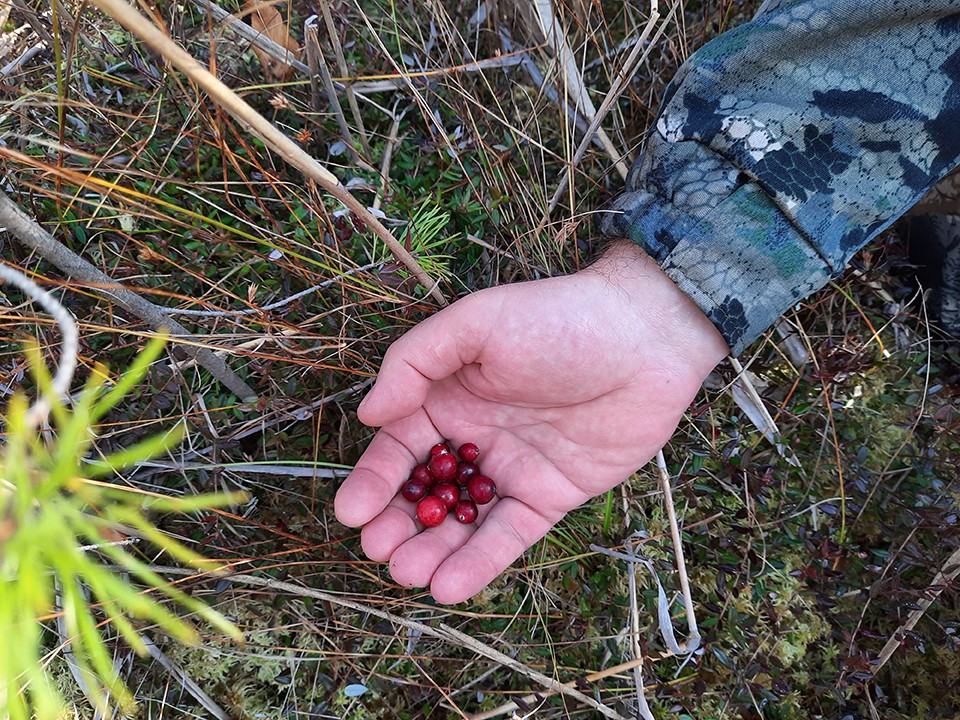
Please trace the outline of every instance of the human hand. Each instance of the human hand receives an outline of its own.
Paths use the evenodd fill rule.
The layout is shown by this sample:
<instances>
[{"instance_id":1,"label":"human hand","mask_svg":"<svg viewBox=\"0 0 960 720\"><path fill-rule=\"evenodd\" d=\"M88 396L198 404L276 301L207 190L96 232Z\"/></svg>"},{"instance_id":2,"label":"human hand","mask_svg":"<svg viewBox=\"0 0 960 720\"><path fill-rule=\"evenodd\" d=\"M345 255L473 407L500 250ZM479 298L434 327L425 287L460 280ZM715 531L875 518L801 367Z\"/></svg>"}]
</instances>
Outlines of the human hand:
<instances>
[{"instance_id":1,"label":"human hand","mask_svg":"<svg viewBox=\"0 0 960 720\"><path fill-rule=\"evenodd\" d=\"M621 242L593 266L573 275L487 289L463 298L410 330L389 348L374 386L357 411L362 422L380 429L335 497L335 513L342 524L362 528L361 543L370 560L389 561L392 578L406 587L428 586L439 603L461 603L482 589L573 508L618 484L645 463L665 444L708 373L729 351L722 337L694 303L635 245ZM415 506L398 495L412 468L441 439L478 444L484 473L496 481L498 497L481 508L476 524L445 523L424 531L415 518Z\"/></svg>"}]
</instances>

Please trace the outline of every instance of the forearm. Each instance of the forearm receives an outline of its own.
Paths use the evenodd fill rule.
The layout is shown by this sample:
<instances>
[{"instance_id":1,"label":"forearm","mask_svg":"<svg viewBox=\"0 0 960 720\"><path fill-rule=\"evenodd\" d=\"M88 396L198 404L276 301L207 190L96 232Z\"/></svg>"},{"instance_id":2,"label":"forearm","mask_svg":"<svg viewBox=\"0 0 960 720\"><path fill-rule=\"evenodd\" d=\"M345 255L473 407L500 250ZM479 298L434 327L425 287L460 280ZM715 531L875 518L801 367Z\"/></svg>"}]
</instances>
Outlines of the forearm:
<instances>
[{"instance_id":1,"label":"forearm","mask_svg":"<svg viewBox=\"0 0 960 720\"><path fill-rule=\"evenodd\" d=\"M629 238L642 246L711 319L737 353L793 304L830 280L863 244L889 225L959 161L960 146L960 3L935 0L923 3L886 0L870 3L807 1L769 4L765 14L709 43L690 59L674 80L642 155L629 176L626 190L602 225L607 234Z\"/></svg>"}]
</instances>

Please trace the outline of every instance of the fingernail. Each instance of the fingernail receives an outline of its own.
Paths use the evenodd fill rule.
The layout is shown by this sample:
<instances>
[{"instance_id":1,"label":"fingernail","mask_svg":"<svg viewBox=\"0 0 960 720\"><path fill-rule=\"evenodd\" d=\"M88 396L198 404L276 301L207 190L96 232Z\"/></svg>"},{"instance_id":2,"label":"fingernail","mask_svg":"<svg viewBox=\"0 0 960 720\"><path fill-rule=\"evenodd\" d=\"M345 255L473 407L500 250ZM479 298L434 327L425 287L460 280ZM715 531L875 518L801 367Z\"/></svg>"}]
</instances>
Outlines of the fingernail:
<instances>
[{"instance_id":1,"label":"fingernail","mask_svg":"<svg viewBox=\"0 0 960 720\"><path fill-rule=\"evenodd\" d=\"M369 404L369 400L372 393L368 393L363 399L358 406L357 409L358 414L363 411L365 407Z\"/></svg>"}]
</instances>

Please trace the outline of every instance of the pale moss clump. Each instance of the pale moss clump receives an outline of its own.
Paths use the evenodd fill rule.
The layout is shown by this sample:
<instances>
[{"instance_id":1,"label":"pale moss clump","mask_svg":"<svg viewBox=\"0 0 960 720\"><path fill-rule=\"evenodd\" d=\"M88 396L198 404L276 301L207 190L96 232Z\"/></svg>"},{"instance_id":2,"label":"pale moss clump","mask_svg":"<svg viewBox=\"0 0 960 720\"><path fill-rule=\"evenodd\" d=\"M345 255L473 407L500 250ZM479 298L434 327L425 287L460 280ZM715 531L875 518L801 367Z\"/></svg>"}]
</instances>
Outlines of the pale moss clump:
<instances>
[{"instance_id":1,"label":"pale moss clump","mask_svg":"<svg viewBox=\"0 0 960 720\"><path fill-rule=\"evenodd\" d=\"M226 709L240 718L276 717L292 687L296 687L296 703L302 709L322 700L330 701L328 689L322 679L314 680L315 675L322 672L323 666L320 634L308 631L299 623L289 624L289 618L279 611L265 612L263 605L238 603L234 608L236 623L244 632L243 644L209 640L195 647L166 643L164 650L175 663L206 692Z\"/></svg>"},{"instance_id":2,"label":"pale moss clump","mask_svg":"<svg viewBox=\"0 0 960 720\"><path fill-rule=\"evenodd\" d=\"M893 366L879 366L862 375L852 376L845 381L844 391L834 399L844 404L843 415L843 431L855 432L855 436L867 444L867 454L862 466L871 471L882 471L895 454L902 450L912 431L915 402L905 402L908 391L923 391L923 377L916 377L916 387L897 387L895 382L899 377L901 371ZM896 377L887 377L892 373L897 373Z\"/></svg>"},{"instance_id":3,"label":"pale moss clump","mask_svg":"<svg viewBox=\"0 0 960 720\"><path fill-rule=\"evenodd\" d=\"M829 634L829 626L804 595L802 580L790 574L787 568L770 573L764 577L765 589L779 617L778 622L780 629L785 632L777 638L771 653L787 667L792 667L804 660L809 649L813 645L822 650L821 639Z\"/></svg>"},{"instance_id":4,"label":"pale moss clump","mask_svg":"<svg viewBox=\"0 0 960 720\"><path fill-rule=\"evenodd\" d=\"M802 580L789 574L791 569L788 564L784 569L769 568L760 578L754 578L738 593L730 598L730 604L741 615L757 619L752 631L760 641L758 654L775 657L785 669L797 669L804 661L809 650L813 648L822 653L829 645L820 641L829 634L829 626L804 595ZM702 569L696 573L694 585L705 588L715 587L717 573L710 569ZM777 625L774 629L763 603L764 598L773 608L777 617ZM798 679L795 672L793 678Z\"/></svg>"}]
</instances>

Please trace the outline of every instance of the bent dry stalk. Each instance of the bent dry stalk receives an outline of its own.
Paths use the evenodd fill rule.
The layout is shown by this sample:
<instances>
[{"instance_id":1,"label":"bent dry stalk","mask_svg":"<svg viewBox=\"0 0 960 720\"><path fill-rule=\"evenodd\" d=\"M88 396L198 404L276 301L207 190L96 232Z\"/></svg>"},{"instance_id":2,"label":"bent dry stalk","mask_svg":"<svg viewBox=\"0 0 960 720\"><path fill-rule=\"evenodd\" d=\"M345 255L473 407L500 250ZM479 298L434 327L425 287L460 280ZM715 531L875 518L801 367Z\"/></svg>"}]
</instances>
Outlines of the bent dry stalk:
<instances>
[{"instance_id":1,"label":"bent dry stalk","mask_svg":"<svg viewBox=\"0 0 960 720\"><path fill-rule=\"evenodd\" d=\"M428 276L418 262L377 218L345 188L333 174L254 109L133 7L123 0L91 0L92 4L145 42L166 60L199 86L223 109L233 117L248 131L255 135L292 165L359 216L389 248L442 308L448 304L437 283Z\"/></svg>"}]
</instances>

